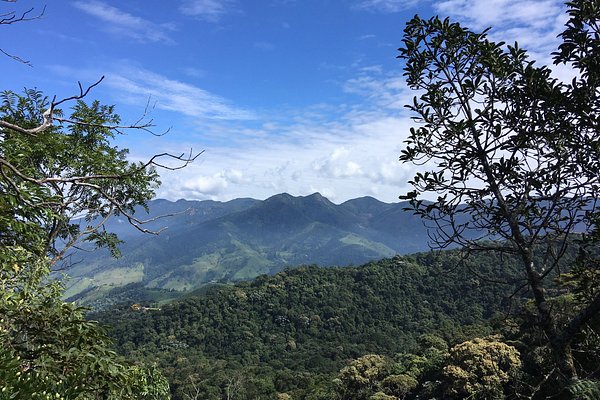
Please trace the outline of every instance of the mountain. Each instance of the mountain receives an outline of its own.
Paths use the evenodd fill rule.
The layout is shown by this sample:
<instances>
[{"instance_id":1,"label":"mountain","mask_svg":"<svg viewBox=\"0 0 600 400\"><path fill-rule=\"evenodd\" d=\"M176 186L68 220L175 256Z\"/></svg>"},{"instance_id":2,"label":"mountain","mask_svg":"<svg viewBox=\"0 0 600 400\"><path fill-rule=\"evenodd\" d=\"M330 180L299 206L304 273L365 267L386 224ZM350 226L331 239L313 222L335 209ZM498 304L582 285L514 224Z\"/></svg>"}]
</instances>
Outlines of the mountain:
<instances>
[{"instance_id":1,"label":"mountain","mask_svg":"<svg viewBox=\"0 0 600 400\"><path fill-rule=\"evenodd\" d=\"M305 264L317 264L325 266L349 266L399 254L406 254L427 249L427 231L422 222L409 211L405 211L406 203L383 203L371 197L358 198L336 205L318 193L302 197L296 197L283 193L262 201L251 199L238 199L227 202L180 200L176 202L157 200L148 203L149 214L138 212L140 218L153 219L163 215L171 216L156 219L143 227L152 230L165 229L158 235L143 234L116 217L107 223L107 230L116 232L126 242L120 247L123 255L121 259L111 259L106 251L76 254L73 258L77 262L68 270L67 295L73 300L92 300L104 296L106 292L132 283L147 289L175 291L189 291L210 283L248 280L262 274L272 274L287 267Z\"/></svg>"}]
</instances>

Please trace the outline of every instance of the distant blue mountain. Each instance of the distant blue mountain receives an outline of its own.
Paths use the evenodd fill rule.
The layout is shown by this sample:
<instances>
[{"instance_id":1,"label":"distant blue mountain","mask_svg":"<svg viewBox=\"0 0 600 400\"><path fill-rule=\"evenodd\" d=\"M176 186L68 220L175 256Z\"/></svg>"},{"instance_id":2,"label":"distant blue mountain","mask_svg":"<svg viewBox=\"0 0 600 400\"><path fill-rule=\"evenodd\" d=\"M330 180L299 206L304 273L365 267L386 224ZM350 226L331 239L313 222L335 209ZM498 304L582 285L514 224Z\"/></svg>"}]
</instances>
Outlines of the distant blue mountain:
<instances>
[{"instance_id":1,"label":"distant blue mountain","mask_svg":"<svg viewBox=\"0 0 600 400\"><path fill-rule=\"evenodd\" d=\"M175 202L156 200L149 202L149 214L142 211L135 214L141 219L150 219L163 215L170 215L150 222L143 227L156 231L165 228L158 236L141 233L119 218L112 218L107 224L107 229L116 233L126 242L120 246L122 258L112 259L106 251L76 254L72 259L76 261L68 272L67 295L76 297L85 294L90 298L101 296L110 290L132 283L142 287L186 291L198 288L209 283L247 280L262 274L272 274L285 268L305 264L317 264L323 266L341 266L356 265L380 258L426 250L428 246L427 230L420 219L404 209L408 203L383 203L371 197L358 198L336 205L318 193L302 197L296 197L283 193L264 200L238 199L226 202L180 200Z\"/></svg>"}]
</instances>

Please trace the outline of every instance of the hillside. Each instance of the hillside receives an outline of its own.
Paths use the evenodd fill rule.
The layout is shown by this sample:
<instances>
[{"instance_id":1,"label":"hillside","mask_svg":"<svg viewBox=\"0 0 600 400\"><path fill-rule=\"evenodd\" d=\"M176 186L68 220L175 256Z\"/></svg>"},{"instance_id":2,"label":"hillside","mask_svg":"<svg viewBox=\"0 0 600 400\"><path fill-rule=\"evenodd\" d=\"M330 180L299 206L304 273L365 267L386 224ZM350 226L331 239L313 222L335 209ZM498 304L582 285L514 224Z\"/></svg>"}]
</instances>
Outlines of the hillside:
<instances>
[{"instance_id":1,"label":"hillside","mask_svg":"<svg viewBox=\"0 0 600 400\"><path fill-rule=\"evenodd\" d=\"M436 334L450 344L490 332L489 319L507 309L506 296L508 286L486 283L486 278L510 280L516 276L510 262L491 257L471 259L469 263L479 269L480 275L476 276L459 266L460 258L455 251L439 254L427 253L381 260L360 267L338 268L303 267L237 284L213 287L200 296L190 296L163 307L160 311L138 312L124 306L94 317L113 325L112 334L117 340L119 351L131 359L158 363L169 378L175 399L187 398L194 391L205 399L225 398L227 388L238 379L245 398L275 398L276 393L288 393L294 398L324 398L317 394L329 389L337 373L348 361L371 352L388 356L415 351L425 334Z\"/></svg>"},{"instance_id":2,"label":"hillside","mask_svg":"<svg viewBox=\"0 0 600 400\"><path fill-rule=\"evenodd\" d=\"M149 223L146 228L157 230L166 227L158 236L141 234L116 217L109 221L107 229L115 232L126 242L121 245L122 259L112 259L106 251L76 254L73 258L75 264L68 270L67 297L89 303L106 297L106 293L135 283L136 291L145 290L180 292L193 290L206 284L220 282L225 283L247 280L262 274L272 274L287 267L308 264L349 266L399 254L406 254L427 249L427 231L422 221L405 210L406 203L384 203L367 196L337 205L317 193L301 198L282 193L265 200L239 199L227 202L203 201L176 201L157 200L149 203L149 215L139 211L138 217L151 219L161 215L172 215Z\"/></svg>"}]
</instances>

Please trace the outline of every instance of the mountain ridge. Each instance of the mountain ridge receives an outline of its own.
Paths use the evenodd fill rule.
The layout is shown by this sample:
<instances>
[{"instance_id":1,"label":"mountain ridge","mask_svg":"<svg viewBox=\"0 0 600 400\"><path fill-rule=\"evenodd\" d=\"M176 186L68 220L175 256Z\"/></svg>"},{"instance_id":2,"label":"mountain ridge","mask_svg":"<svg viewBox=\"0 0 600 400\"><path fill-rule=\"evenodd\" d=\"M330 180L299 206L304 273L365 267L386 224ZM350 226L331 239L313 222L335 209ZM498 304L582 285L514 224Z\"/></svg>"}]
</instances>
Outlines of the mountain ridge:
<instances>
[{"instance_id":1,"label":"mountain ridge","mask_svg":"<svg viewBox=\"0 0 600 400\"><path fill-rule=\"evenodd\" d=\"M262 200L244 198L221 202L209 200L201 201L179 200L175 202L159 199L148 203L149 214L139 217L152 219L162 215L172 215L151 222L145 228L159 230L166 225L166 229L158 236L144 235L113 217L107 224L107 230L116 232L126 241L121 247L122 259L110 259L106 250L84 255L82 261L68 270L67 298L89 301L102 297L112 289L135 283L147 288L180 291L189 291L210 283L243 281L264 274L272 274L285 268L305 264L316 264L324 266L343 266L356 265L397 254L406 254L429 249L427 230L422 221L406 210L407 202L385 203L367 196L335 204L317 192L304 197L281 193ZM80 293L86 293L86 299L81 298Z\"/></svg>"}]
</instances>

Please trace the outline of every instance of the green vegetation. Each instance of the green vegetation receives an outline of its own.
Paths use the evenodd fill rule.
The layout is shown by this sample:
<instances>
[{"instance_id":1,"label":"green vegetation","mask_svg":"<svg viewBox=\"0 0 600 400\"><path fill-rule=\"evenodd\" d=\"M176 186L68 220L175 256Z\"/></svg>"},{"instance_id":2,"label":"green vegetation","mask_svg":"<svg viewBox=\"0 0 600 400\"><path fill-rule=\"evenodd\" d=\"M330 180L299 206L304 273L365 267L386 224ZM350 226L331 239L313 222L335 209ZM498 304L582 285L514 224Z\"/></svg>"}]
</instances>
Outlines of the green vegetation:
<instances>
[{"instance_id":1,"label":"green vegetation","mask_svg":"<svg viewBox=\"0 0 600 400\"><path fill-rule=\"evenodd\" d=\"M101 318L114 323L114 334L121 352L134 359L159 363L169 378L174 398L417 399L595 398L600 369L598 265L599 216L596 204L599 193L600 39L600 1L580 0L568 3L570 18L554 60L572 66L576 77L568 84L552 78L549 68L533 64L521 48L488 41L485 33L475 33L447 20L414 18L406 26L401 53L409 86L422 92L410 107L424 125L412 130L400 159L435 169L417 174L412 182L415 190L406 196L418 216L434 224L433 238L441 248L457 244L461 251L392 258L358 268L328 269L306 267L257 278L254 282L212 288L202 296L185 298L155 312L112 311ZM331 217L331 207L300 208L295 199L273 199L286 218L274 220L273 238L279 231L294 231L296 239L304 236L292 221L301 219L316 251L332 247L315 234L322 225L309 222L314 215ZM229 227L249 226L259 231L266 226L258 208ZM346 233L338 241L348 245L371 243ZM419 194L438 194L436 202L421 201ZM511 314L495 314L510 309Z\"/></svg>"},{"instance_id":2,"label":"green vegetation","mask_svg":"<svg viewBox=\"0 0 600 400\"><path fill-rule=\"evenodd\" d=\"M357 267L337 268L302 267L258 278L251 282L210 287L204 293L182 298L155 311L141 312L122 306L92 316L113 326L111 333L118 345L118 351L132 360L158 364L169 380L174 398L225 399L233 389L237 399L267 398L320 399L367 399L373 396L396 398L478 398L501 399L516 393L542 399L557 391L558 382L547 378L544 372L554 359L532 314L536 311L525 291L509 300L507 296L522 279L515 259L488 254L464 259L460 250L395 257ZM599 367L600 346L594 338L600 326L600 318L596 317L587 325L587 333L577 335L573 342L574 355L580 374L593 377ZM554 310L566 319L577 311L567 285L560 282L548 292ZM592 386L579 385L572 390L593 390ZM508 307L516 311L507 319Z\"/></svg>"},{"instance_id":3,"label":"green vegetation","mask_svg":"<svg viewBox=\"0 0 600 400\"><path fill-rule=\"evenodd\" d=\"M229 380L241 379L237 384L240 398L272 398L277 393L287 393L294 398L312 398L322 391L328 392L335 389L333 380L348 361L371 353L389 356L419 350L420 335L436 333L442 342L457 343L479 335L487 335L492 332L488 320L505 307L504 289L475 278L467 269L455 268L461 261L461 253L452 252L440 255L429 253L383 260L360 267L334 268L302 267L231 286L212 287L204 295L188 297L162 307L160 311L141 313L122 306L93 316L112 325L111 333L118 343L119 351L133 360L158 364L169 379L176 400L197 391L200 398L225 398ZM497 259L479 259L476 263L479 268L498 279L512 280L515 272L508 261Z\"/></svg>"},{"instance_id":4,"label":"green vegetation","mask_svg":"<svg viewBox=\"0 0 600 400\"><path fill-rule=\"evenodd\" d=\"M337 268L299 267L234 285L213 284L171 303L173 289L195 289L189 281L201 275L205 281L234 281L282 268L271 261L297 262L309 248L320 261L345 252L348 258L390 252L392 248L382 235L394 207L363 200L372 209L383 207L369 220L358 203L335 206L317 194L301 200L284 194L234 213L225 213L185 232L217 238L209 252L171 257L154 251L157 264L137 263L135 268L101 269L85 266L89 278L119 287L110 291L122 300L145 296L145 304L120 305L92 316L110 325L120 357L102 327L84 317L84 310L63 300L64 288L51 278L51 269L62 266L71 247L83 241L117 254L118 237L103 228L110 216L123 216L138 227L141 222L132 215L136 207L146 207L158 182L152 163L129 163L125 151L110 146L110 140L121 127L112 107L81 101L88 91L62 101L50 101L34 90L21 96L5 91L0 101L0 398L81 399L268 399L426 399L597 398L600 391L600 321L599 224L600 104L600 0L580 0L568 3L570 17L554 62L571 65L577 75L570 84L552 79L548 68L536 66L517 45L504 47L447 20L413 18L407 26L401 52L410 86L423 91L411 107L425 125L412 130L400 160L407 162L433 161L434 170L416 174L409 198L416 214L438 226L434 236L439 246L460 245L460 250L393 257L359 267ZM104 291L81 278L76 294L100 301ZM71 115L65 119L58 105L76 99ZM156 265L167 262L180 268L161 275ZM437 192L437 202L420 201L419 194ZM353 229L379 226L362 237ZM181 250L183 240L170 241L173 252ZM212 268L226 262L236 269ZM161 247L151 240L144 250Z\"/></svg>"},{"instance_id":5,"label":"green vegetation","mask_svg":"<svg viewBox=\"0 0 600 400\"><path fill-rule=\"evenodd\" d=\"M50 278L51 268L63 268L68 262L67 254L75 244L85 242L117 252L118 237L102 229L104 220L115 213L131 217L134 207L144 205L153 195L159 179L150 164L129 163L126 159L127 151L111 147L109 143L120 120L111 107L95 102L89 105L80 100L87 93L82 90L81 95L67 100L77 100L70 115L64 118L58 106L65 101L50 101L38 91L29 90L22 96L9 92L0 94L0 380L1 384L0 399L162 399L168 396L169 384L156 368L149 369L128 364L112 350L112 343L97 323L86 320L83 309L62 300L63 289L60 283ZM127 271L110 278L117 281L128 280L137 271ZM83 219L74 223L74 215Z\"/></svg>"},{"instance_id":6,"label":"green vegetation","mask_svg":"<svg viewBox=\"0 0 600 400\"><path fill-rule=\"evenodd\" d=\"M252 279L262 274L272 274L290 266L308 264L348 266L358 265L371 260L427 249L427 232L421 221L402 208L407 204L388 204L369 198L353 199L337 206L317 193L297 198L286 194L279 194L263 201L244 199L223 203L212 201L184 201L172 202L160 200L148 202L149 218L163 214L176 214L172 218L161 220L169 228L156 237L128 232L113 218L107 222L107 230L118 232L125 241L120 247L124 257L110 261L107 251L84 255L82 261L69 270L70 280L66 282L68 296L82 304L98 306L102 305L101 295L110 299L120 287L137 281L147 288L181 291L190 291L214 282L229 283ZM140 265L144 266L142 275L123 275L123 271ZM115 276L122 276L122 281L115 280ZM157 229L161 225L149 224Z\"/></svg>"},{"instance_id":7,"label":"green vegetation","mask_svg":"<svg viewBox=\"0 0 600 400\"><path fill-rule=\"evenodd\" d=\"M470 252L492 252L514 255L532 293L536 319L554 358L548 371L551 378L566 384L579 378L578 368L574 362L571 344L592 318L600 312L600 291L572 304L574 312L567 318L550 305L548 290L555 271L560 271L560 265L573 233L584 234L577 245L581 256L575 273L580 281L596 274L598 262L589 250L597 245L599 234L597 202L600 195L600 81L598 59L600 55L600 0L579 0L568 3L569 19L561 36L562 43L554 54L554 63L571 66L574 77L571 82L562 82L552 77L551 70L528 59L527 53L516 44L507 46L488 40L486 32L476 33L446 19L432 18L424 21L417 16L407 23L399 57L405 61L405 74L409 87L421 93L409 107L423 124L412 130L399 160L425 166L426 170L417 173L411 182L415 189L407 195L415 212L436 227L433 233L440 248L458 244ZM437 196L435 203L425 202L418 197L423 194Z\"/></svg>"}]
</instances>

